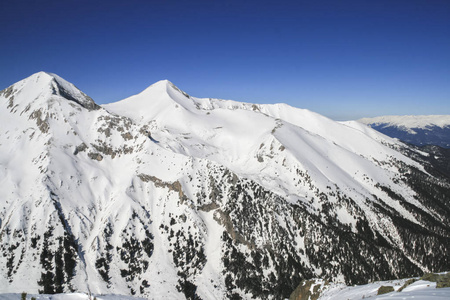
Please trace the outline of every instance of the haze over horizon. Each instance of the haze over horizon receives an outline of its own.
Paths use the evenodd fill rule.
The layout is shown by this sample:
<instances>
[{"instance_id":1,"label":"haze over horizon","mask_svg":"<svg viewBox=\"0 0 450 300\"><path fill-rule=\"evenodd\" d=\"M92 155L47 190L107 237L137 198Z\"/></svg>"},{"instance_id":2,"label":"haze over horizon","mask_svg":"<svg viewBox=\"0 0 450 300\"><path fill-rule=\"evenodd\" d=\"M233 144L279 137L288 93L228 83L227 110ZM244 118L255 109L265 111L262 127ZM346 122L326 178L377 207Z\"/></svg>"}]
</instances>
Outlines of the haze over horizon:
<instances>
[{"instance_id":1,"label":"haze over horizon","mask_svg":"<svg viewBox=\"0 0 450 300\"><path fill-rule=\"evenodd\" d=\"M0 49L0 90L38 71L56 73L77 86L100 104L114 102L138 93L159 80L167 79L192 96L217 98L256 103L284 103L301 108L305 108L338 120L354 119L384 115L450 114L450 1L314 1L256 1L236 2L192 1L188 3L177 1L150 3L135 0L127 1L30 1L2 1L0 8L4 13L0 21L0 38L2 42Z\"/></svg>"}]
</instances>

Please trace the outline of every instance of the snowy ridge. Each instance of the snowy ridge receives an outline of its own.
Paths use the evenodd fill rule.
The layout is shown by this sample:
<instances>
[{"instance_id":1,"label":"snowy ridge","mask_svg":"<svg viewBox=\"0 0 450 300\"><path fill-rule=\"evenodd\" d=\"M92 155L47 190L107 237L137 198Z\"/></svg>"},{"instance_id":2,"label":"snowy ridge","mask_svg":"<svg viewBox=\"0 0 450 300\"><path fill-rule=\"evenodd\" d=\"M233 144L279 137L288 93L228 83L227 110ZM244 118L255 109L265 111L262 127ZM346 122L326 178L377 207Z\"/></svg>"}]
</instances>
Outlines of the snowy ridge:
<instances>
[{"instance_id":1,"label":"snowy ridge","mask_svg":"<svg viewBox=\"0 0 450 300\"><path fill-rule=\"evenodd\" d=\"M0 292L30 292L58 293L74 291L142 296L157 299L225 299L236 298L279 299L289 296L303 278L324 277L353 284L450 268L445 262L449 261L450 212L447 205L450 186L448 178L434 177L432 167L415 161L400 152L405 145L356 122L338 123L312 112L281 104L260 105L189 96L167 80L158 82L136 95L115 103L99 106L73 85L56 75L40 72L0 92Z\"/></svg>"}]
</instances>

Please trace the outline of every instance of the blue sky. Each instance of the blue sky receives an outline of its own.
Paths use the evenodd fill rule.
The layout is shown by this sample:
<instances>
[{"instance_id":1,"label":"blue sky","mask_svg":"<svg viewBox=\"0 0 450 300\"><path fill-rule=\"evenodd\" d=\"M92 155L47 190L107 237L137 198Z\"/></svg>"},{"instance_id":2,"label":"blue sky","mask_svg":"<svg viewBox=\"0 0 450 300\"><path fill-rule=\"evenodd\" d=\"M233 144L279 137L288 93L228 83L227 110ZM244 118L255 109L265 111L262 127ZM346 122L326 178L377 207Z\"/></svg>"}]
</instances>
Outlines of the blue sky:
<instances>
[{"instance_id":1,"label":"blue sky","mask_svg":"<svg viewBox=\"0 0 450 300\"><path fill-rule=\"evenodd\" d=\"M20 0L16 1L0 1L0 90L38 71L53 72L73 83L100 104L117 101L137 93L158 80L167 79L192 96L219 98L258 103L271 103L284 102L296 107L305 108L339 120L390 114L450 114L450 0L417 0L265 1L171 1L167 0L151 1Z\"/></svg>"}]
</instances>

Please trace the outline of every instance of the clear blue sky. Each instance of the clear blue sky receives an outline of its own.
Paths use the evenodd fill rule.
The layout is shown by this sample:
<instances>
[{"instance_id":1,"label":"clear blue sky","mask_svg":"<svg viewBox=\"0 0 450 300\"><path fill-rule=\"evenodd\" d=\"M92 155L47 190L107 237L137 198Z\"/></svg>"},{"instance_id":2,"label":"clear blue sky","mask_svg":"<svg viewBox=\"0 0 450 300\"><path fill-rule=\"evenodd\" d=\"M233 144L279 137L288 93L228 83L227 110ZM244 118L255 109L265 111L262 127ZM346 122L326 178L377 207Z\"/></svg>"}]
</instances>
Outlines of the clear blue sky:
<instances>
[{"instance_id":1,"label":"clear blue sky","mask_svg":"<svg viewBox=\"0 0 450 300\"><path fill-rule=\"evenodd\" d=\"M219 98L258 103L272 103L283 102L297 107L309 109L335 119L352 119L361 117L394 114L450 114L450 0L375 0L243 1L176 1L164 0L154 1L40 0L6 0L0 2L0 90L38 71L53 72L73 83L100 104L117 101L137 93L158 80L167 79L192 96Z\"/></svg>"}]
</instances>

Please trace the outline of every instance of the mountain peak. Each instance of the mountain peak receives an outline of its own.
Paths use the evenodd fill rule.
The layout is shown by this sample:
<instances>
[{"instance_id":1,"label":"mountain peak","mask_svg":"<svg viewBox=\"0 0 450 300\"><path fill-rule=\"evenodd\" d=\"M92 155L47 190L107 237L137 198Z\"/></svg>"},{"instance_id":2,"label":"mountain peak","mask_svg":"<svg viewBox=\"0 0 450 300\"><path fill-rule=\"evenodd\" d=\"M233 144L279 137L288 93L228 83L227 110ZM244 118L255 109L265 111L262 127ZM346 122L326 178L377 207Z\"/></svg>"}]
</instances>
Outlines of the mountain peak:
<instances>
[{"instance_id":1,"label":"mountain peak","mask_svg":"<svg viewBox=\"0 0 450 300\"><path fill-rule=\"evenodd\" d=\"M154 85L172 85L174 84L170 81L166 79L162 79L164 80L160 80L153 84Z\"/></svg>"},{"instance_id":2,"label":"mountain peak","mask_svg":"<svg viewBox=\"0 0 450 300\"><path fill-rule=\"evenodd\" d=\"M181 90L171 82L168 80L161 80L151 85L138 94L132 96L120 101L103 105L104 108L113 112L124 115L132 119L150 120L163 111L168 112L168 111L182 107L189 111L195 110L195 104L189 95Z\"/></svg>"},{"instance_id":3,"label":"mountain peak","mask_svg":"<svg viewBox=\"0 0 450 300\"><path fill-rule=\"evenodd\" d=\"M42 71L40 71L12 85L6 89L4 95L8 98L13 94L17 100L17 95L22 94L24 95L25 101L30 101L30 99L36 99L39 97L46 99L55 95L77 103L88 110L96 110L100 108L93 100L74 85L56 74Z\"/></svg>"},{"instance_id":4,"label":"mountain peak","mask_svg":"<svg viewBox=\"0 0 450 300\"><path fill-rule=\"evenodd\" d=\"M35 73L29 77L27 78L35 78L36 80L43 79L53 79L55 74L43 71L38 71L40 72Z\"/></svg>"},{"instance_id":5,"label":"mountain peak","mask_svg":"<svg viewBox=\"0 0 450 300\"><path fill-rule=\"evenodd\" d=\"M166 79L158 81L150 86L145 90L142 92L158 90L168 93L171 98L174 98L172 97L179 98L173 94L173 92L177 92L182 94L185 98L190 98L190 96L186 93L180 89L174 84L170 81Z\"/></svg>"},{"instance_id":6,"label":"mountain peak","mask_svg":"<svg viewBox=\"0 0 450 300\"><path fill-rule=\"evenodd\" d=\"M30 83L32 82L38 85L38 86L45 87L51 86L51 83L54 82L58 83L61 85L71 85L71 83L70 83L61 77L56 74L48 72L42 71L35 73L28 77L20 81L12 86L21 85L24 83Z\"/></svg>"}]
</instances>

